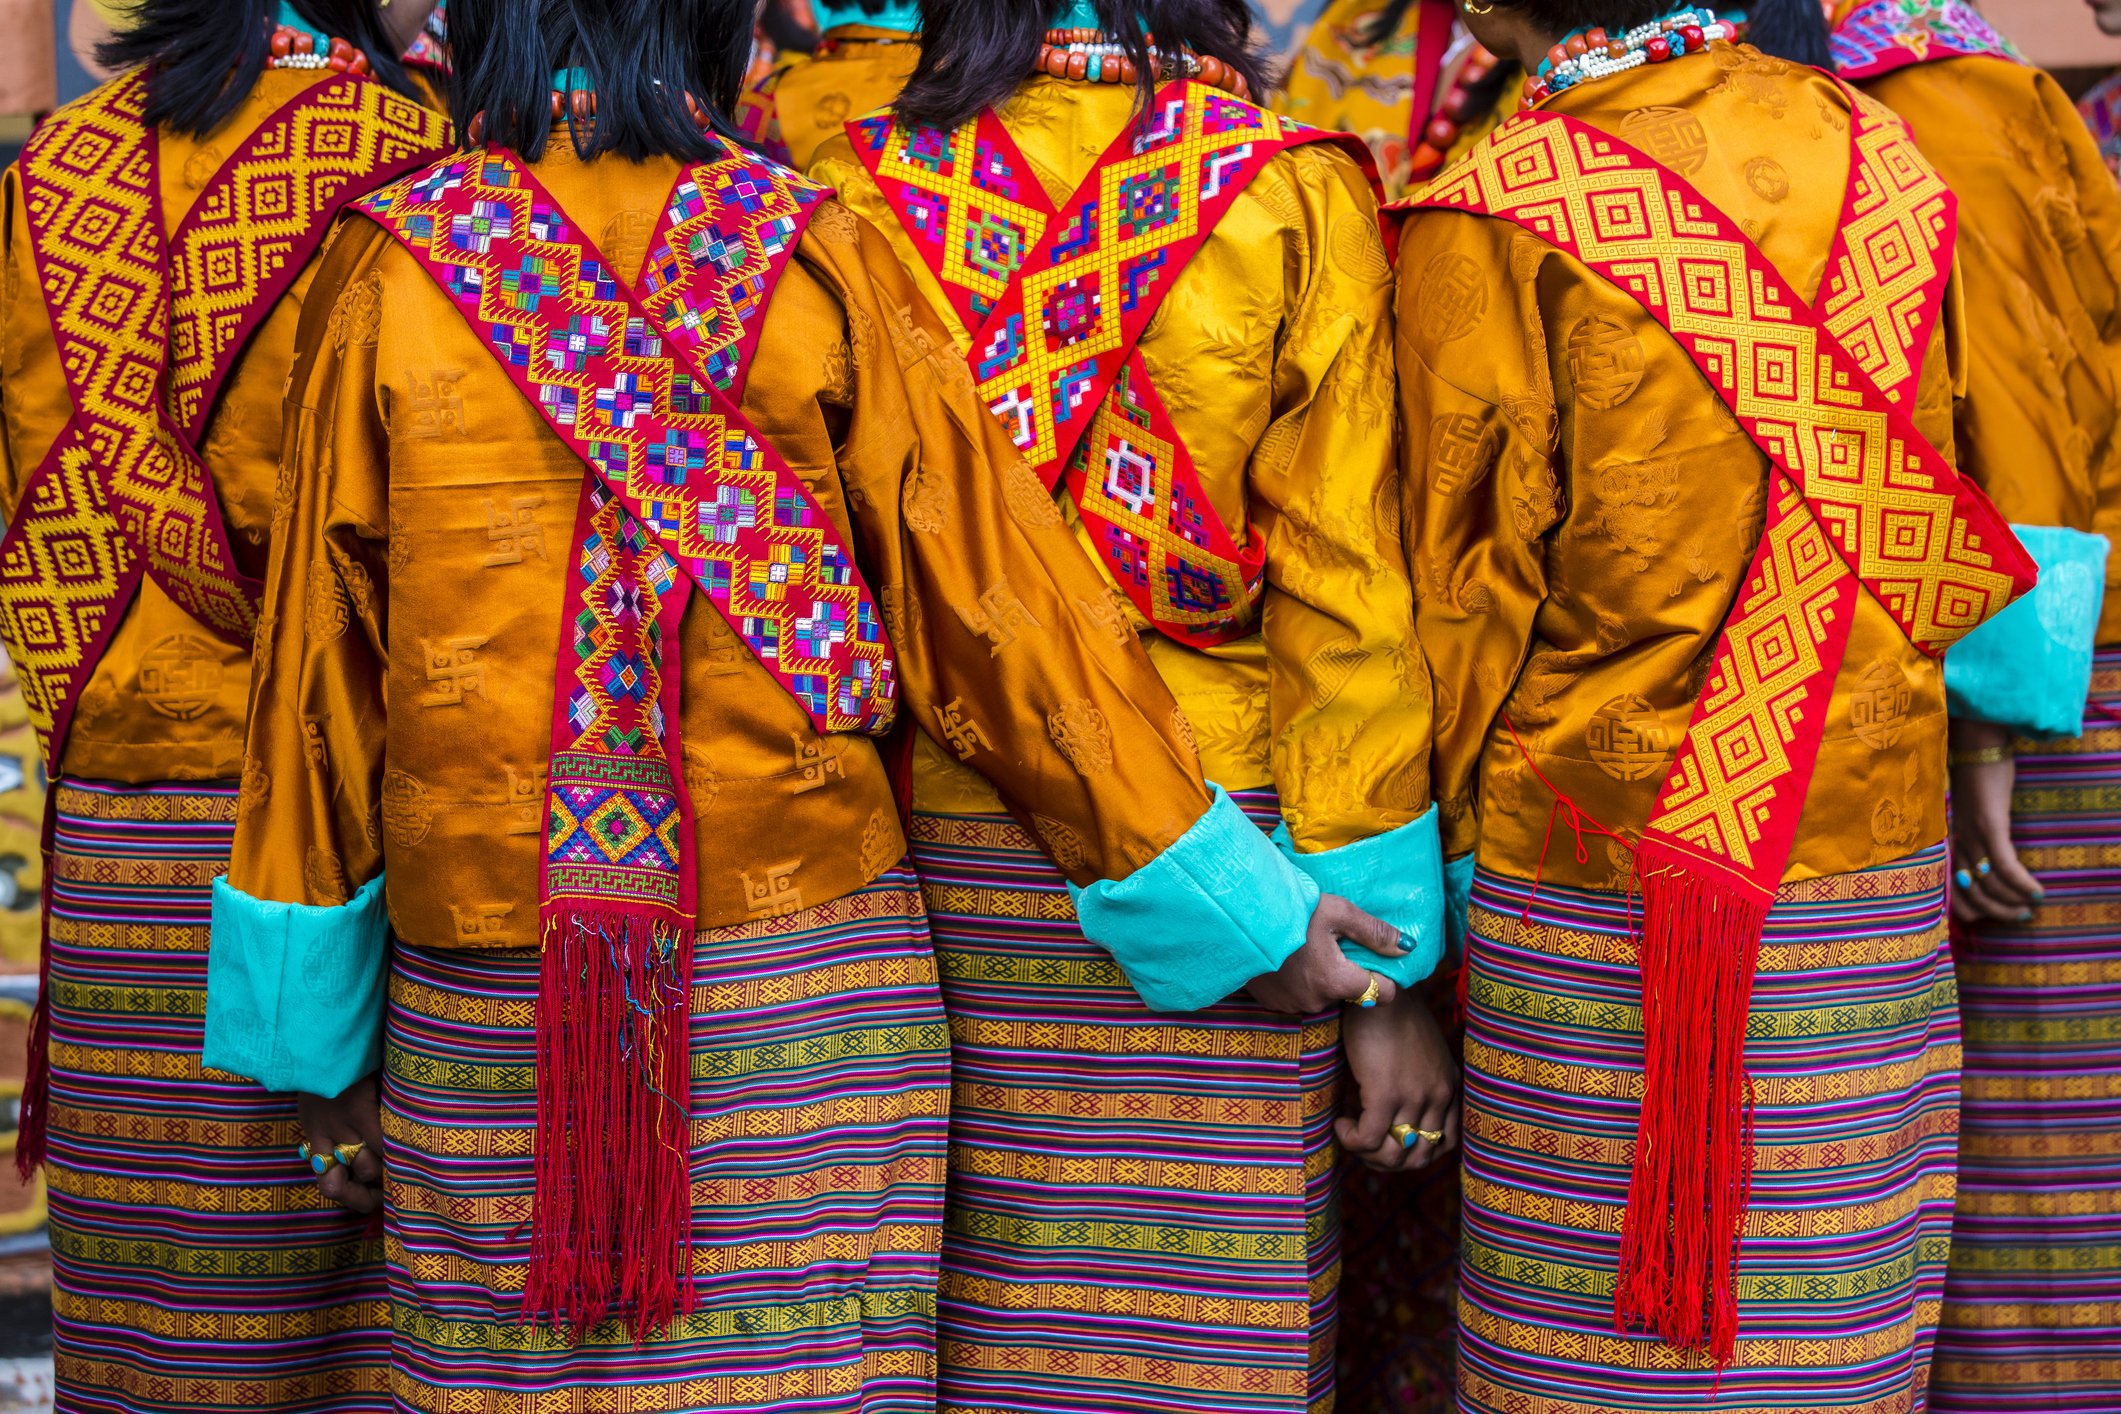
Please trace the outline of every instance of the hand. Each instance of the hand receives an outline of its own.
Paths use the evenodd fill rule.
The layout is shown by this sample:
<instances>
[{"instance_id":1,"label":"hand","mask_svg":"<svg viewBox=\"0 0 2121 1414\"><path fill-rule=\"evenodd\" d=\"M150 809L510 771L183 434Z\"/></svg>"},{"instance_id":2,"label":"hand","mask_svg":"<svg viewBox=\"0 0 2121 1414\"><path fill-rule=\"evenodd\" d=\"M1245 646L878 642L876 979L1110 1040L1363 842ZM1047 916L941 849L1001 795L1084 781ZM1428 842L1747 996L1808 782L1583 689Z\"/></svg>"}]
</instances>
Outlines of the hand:
<instances>
[{"instance_id":1,"label":"hand","mask_svg":"<svg viewBox=\"0 0 2121 1414\"><path fill-rule=\"evenodd\" d=\"M2005 748L2002 759L1993 763L1956 765L1951 768L1953 833L1951 906L1954 916L1963 923L2028 921L2045 891L2020 860L2012 840L2011 813L2016 761L2007 752L2011 737L2006 729L1981 722L1955 721L1951 725L1952 750L1959 753L1991 748Z\"/></svg>"},{"instance_id":2,"label":"hand","mask_svg":"<svg viewBox=\"0 0 2121 1414\"><path fill-rule=\"evenodd\" d=\"M316 1179L319 1190L330 1201L355 1213L368 1214L377 1211L383 1202L384 1163L377 1076L371 1075L354 1083L335 1100L303 1094L296 1097L299 1123L313 1153L330 1155L337 1145L357 1143L362 1146L350 1166L333 1163Z\"/></svg>"},{"instance_id":3,"label":"hand","mask_svg":"<svg viewBox=\"0 0 2121 1414\"><path fill-rule=\"evenodd\" d=\"M1283 1014L1310 1016L1364 996L1374 979L1379 987L1378 1005L1389 1003L1398 991L1391 980L1347 960L1338 943L1344 938L1384 957L1404 956L1397 929L1335 895L1321 895L1308 926L1305 943L1273 973L1254 978L1248 987L1254 999L1269 1009Z\"/></svg>"},{"instance_id":4,"label":"hand","mask_svg":"<svg viewBox=\"0 0 2121 1414\"><path fill-rule=\"evenodd\" d=\"M1422 1169L1458 1145L1460 1117L1458 1067L1437 1024L1419 996L1405 991L1393 1004L1369 1009L1347 1008L1342 1023L1343 1046L1359 1106L1356 1116L1336 1119L1336 1132L1345 1151L1375 1170L1392 1172ZM1443 1135L1440 1141L1409 1134L1411 1145L1390 1133L1393 1126L1402 1124Z\"/></svg>"}]
</instances>

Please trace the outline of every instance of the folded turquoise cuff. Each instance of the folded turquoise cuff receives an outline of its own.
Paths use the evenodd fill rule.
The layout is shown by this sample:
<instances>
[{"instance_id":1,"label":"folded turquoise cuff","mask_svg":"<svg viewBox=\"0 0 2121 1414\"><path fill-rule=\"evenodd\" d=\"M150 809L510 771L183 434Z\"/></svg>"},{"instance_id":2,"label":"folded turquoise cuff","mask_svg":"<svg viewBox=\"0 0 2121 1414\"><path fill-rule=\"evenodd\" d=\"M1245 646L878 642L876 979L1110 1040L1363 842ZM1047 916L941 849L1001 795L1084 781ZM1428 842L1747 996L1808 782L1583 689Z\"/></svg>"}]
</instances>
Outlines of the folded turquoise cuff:
<instances>
[{"instance_id":1,"label":"folded turquoise cuff","mask_svg":"<svg viewBox=\"0 0 2121 1414\"><path fill-rule=\"evenodd\" d=\"M1454 961L1463 962L1469 925L1470 894L1476 866L1476 855L1471 851L1443 863L1446 921L1448 936L1448 954Z\"/></svg>"},{"instance_id":2,"label":"folded turquoise cuff","mask_svg":"<svg viewBox=\"0 0 2121 1414\"><path fill-rule=\"evenodd\" d=\"M214 879L203 1063L209 1068L247 1077L267 1090L333 1097L380 1066L389 927L384 905L384 880L379 874L343 906L321 907L261 901L231 886L224 876Z\"/></svg>"},{"instance_id":3,"label":"folded turquoise cuff","mask_svg":"<svg viewBox=\"0 0 2121 1414\"><path fill-rule=\"evenodd\" d=\"M1165 1012L1195 1011L1222 1001L1258 976L1275 971L1302 946L1320 892L1218 786L1211 806L1174 844L1125 879L1072 890L1084 935L1111 953L1147 1006Z\"/></svg>"},{"instance_id":4,"label":"folded turquoise cuff","mask_svg":"<svg viewBox=\"0 0 2121 1414\"><path fill-rule=\"evenodd\" d=\"M1321 893L1338 895L1398 929L1405 955L1388 959L1346 939L1340 944L1345 955L1360 966L1390 978L1398 986L1411 986L1432 974L1444 953L1444 898L1437 812L1433 807L1417 819L1384 834L1341 847L1313 853L1297 853L1286 824L1276 829L1272 839L1294 865L1317 885Z\"/></svg>"},{"instance_id":5,"label":"folded turquoise cuff","mask_svg":"<svg viewBox=\"0 0 2121 1414\"><path fill-rule=\"evenodd\" d=\"M2013 526L2014 531L2040 568L2038 587L1946 651L1944 666L1948 711L1955 717L1992 723L2035 738L2081 736L2097 627L2103 602L2109 545L2106 537L2057 527Z\"/></svg>"},{"instance_id":6,"label":"folded turquoise cuff","mask_svg":"<svg viewBox=\"0 0 2121 1414\"><path fill-rule=\"evenodd\" d=\"M854 0L840 0L836 3L823 3L813 0L813 14L821 33L850 23L886 29L917 33L921 27L921 13L918 0L888 0L874 13L867 12Z\"/></svg>"}]
</instances>

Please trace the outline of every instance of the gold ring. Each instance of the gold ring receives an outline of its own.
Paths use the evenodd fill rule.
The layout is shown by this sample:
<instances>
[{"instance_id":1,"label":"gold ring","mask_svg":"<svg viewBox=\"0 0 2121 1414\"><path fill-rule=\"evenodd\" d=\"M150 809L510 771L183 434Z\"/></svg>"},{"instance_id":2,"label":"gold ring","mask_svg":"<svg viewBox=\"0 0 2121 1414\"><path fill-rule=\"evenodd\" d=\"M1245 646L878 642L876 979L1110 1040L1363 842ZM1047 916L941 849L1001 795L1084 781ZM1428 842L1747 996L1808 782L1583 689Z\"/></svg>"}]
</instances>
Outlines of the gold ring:
<instances>
[{"instance_id":1,"label":"gold ring","mask_svg":"<svg viewBox=\"0 0 2121 1414\"><path fill-rule=\"evenodd\" d=\"M1374 1007L1380 998L1380 980L1377 974L1371 972L1368 976L1368 984L1365 990L1356 1000L1356 1005L1365 1008Z\"/></svg>"},{"instance_id":2,"label":"gold ring","mask_svg":"<svg viewBox=\"0 0 2121 1414\"><path fill-rule=\"evenodd\" d=\"M1419 1137L1432 1143L1441 1143L1446 1137L1444 1132L1440 1130L1435 1131L1418 1128L1415 1132Z\"/></svg>"},{"instance_id":3,"label":"gold ring","mask_svg":"<svg viewBox=\"0 0 2121 1414\"><path fill-rule=\"evenodd\" d=\"M363 1142L349 1142L333 1146L333 1153L341 1165L350 1168L356 1157L366 1148Z\"/></svg>"},{"instance_id":4,"label":"gold ring","mask_svg":"<svg viewBox=\"0 0 2121 1414\"><path fill-rule=\"evenodd\" d=\"M1411 1145L1413 1136L1420 1132L1415 1125L1408 1123L1402 1123L1391 1126L1388 1132L1389 1136L1400 1143L1404 1148Z\"/></svg>"}]
</instances>

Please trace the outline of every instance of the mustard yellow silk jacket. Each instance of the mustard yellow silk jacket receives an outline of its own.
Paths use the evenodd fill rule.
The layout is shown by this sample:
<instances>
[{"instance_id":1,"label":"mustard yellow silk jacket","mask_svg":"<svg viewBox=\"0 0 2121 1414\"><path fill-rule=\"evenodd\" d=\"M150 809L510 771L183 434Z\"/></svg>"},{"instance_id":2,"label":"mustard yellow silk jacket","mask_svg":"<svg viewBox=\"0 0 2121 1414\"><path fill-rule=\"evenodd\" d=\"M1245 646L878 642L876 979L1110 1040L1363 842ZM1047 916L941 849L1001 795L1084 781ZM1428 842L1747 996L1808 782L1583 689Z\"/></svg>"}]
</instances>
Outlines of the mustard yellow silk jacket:
<instances>
[{"instance_id":1,"label":"mustard yellow silk jacket","mask_svg":"<svg viewBox=\"0 0 2121 1414\"><path fill-rule=\"evenodd\" d=\"M552 432L413 257L370 221L353 219L328 251L306 308L290 390L287 471L276 513L286 525L272 567L232 886L255 898L329 906L383 869L396 935L420 946L537 946L536 898L551 702L582 462ZM1020 809L1075 833L1077 879L1123 876L1181 836L1210 803L1170 697L1139 648L1083 614L1102 586L1049 500L974 395L968 371L881 238L837 202L822 203L766 312L742 405L856 549L897 651L903 709L930 731L978 741L972 756ZM694 596L679 629L686 780L697 810L698 923L713 927L826 902L856 889L901 859L905 843L880 752L869 738L820 734L702 594ZM578 160L562 132L532 170L618 270L637 272L676 163ZM976 623L981 596L1000 591L1018 598L1042 627L1002 652Z\"/></svg>"},{"instance_id":2,"label":"mustard yellow silk jacket","mask_svg":"<svg viewBox=\"0 0 2121 1414\"><path fill-rule=\"evenodd\" d=\"M1106 579L1106 595L1138 635L1181 706L1208 778L1232 790L1274 785L1298 852L1315 852L1361 841L1415 820L1428 809L1429 681L1412 629L1410 595L1401 551L1391 348L1393 286L1372 192L1356 161L1330 146L1310 145L1274 157L1228 211L1174 285L1139 348L1223 522L1264 535L1267 586L1259 633L1206 651L1159 636ZM1132 89L1037 77L1026 82L997 112L1050 196L1059 201L1077 186L1136 111ZM824 144L810 170L887 236L910 279L961 351L971 339L845 137ZM929 741L917 759L916 808L966 813L997 809L992 793ZM1080 528L1065 489L1053 504ZM1097 558L1084 537L1085 564Z\"/></svg>"},{"instance_id":3,"label":"mustard yellow silk jacket","mask_svg":"<svg viewBox=\"0 0 2121 1414\"><path fill-rule=\"evenodd\" d=\"M1631 837L1641 831L1680 740L1764 522L1768 463L1679 344L1630 297L1542 239L1490 215L1422 209L1406 225L1399 269L1399 366L1405 434L1407 537L1421 638L1436 680L1436 782L1447 856L1476 849L1485 868L1584 888L1624 890L1631 866L1627 850L1591 835L1583 863L1566 828L1545 848L1553 796L1533 768L1601 824ZM1831 80L1742 46L1715 43L1710 52L1580 85L1543 105L1626 139L1686 177L1751 237L1803 297L1815 298L1840 217L1851 163L1849 98ZM1884 609L1863 593L1786 876L1793 881L1886 863L1943 838L1945 711L1940 665L1916 651ZM1950 457L1954 385L1963 370L1956 297L1930 340L1912 419Z\"/></svg>"},{"instance_id":4,"label":"mustard yellow silk jacket","mask_svg":"<svg viewBox=\"0 0 2121 1414\"><path fill-rule=\"evenodd\" d=\"M837 27L827 37L832 46L814 55L795 58L778 69L767 84L776 108L779 133L797 170L807 169L821 146L843 131L844 124L893 103L911 75L921 53L916 37L897 30L856 24Z\"/></svg>"}]
</instances>

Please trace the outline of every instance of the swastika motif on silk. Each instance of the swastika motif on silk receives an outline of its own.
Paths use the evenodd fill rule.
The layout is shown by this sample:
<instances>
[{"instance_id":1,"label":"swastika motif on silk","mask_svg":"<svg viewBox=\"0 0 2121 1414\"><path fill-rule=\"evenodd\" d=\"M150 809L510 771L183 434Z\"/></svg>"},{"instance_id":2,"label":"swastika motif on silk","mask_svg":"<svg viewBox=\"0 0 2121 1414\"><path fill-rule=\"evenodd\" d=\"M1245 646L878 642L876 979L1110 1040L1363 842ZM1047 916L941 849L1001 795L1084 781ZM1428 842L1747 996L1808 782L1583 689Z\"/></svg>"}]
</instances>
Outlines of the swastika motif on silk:
<instances>
[{"instance_id":1,"label":"swastika motif on silk","mask_svg":"<svg viewBox=\"0 0 2121 1414\"><path fill-rule=\"evenodd\" d=\"M1956 204L1899 127L1860 104L1853 110L1850 196L1817 311L1805 302L1742 232L1682 178L1622 141L1565 115L1534 112L1513 117L1417 205L1496 214L1566 251L1637 300L1672 333L1777 469L1770 522L1650 826L1772 896L1788 856L1853 601L1840 579L1853 574L1922 651L1935 656L2032 586L2034 567L2000 516L1919 433L1894 401L1907 398L1949 274ZM1829 549L1839 570L1815 559Z\"/></svg>"},{"instance_id":2,"label":"swastika motif on silk","mask_svg":"<svg viewBox=\"0 0 2121 1414\"><path fill-rule=\"evenodd\" d=\"M108 84L54 115L33 134L18 167L39 278L73 402L73 416L27 484L0 551L0 616L29 711L52 763L61 749L73 704L146 573L203 626L234 642L250 641L259 587L236 566L210 475L195 451L218 391L252 332L307 262L345 200L447 150L446 121L370 79L338 74L302 91L271 117L210 179L170 240L164 237L156 132L145 122L145 84L135 75Z\"/></svg>"},{"instance_id":3,"label":"swastika motif on silk","mask_svg":"<svg viewBox=\"0 0 2121 1414\"><path fill-rule=\"evenodd\" d=\"M1869 0L1847 15L1829 39L1835 72L1847 81L1871 79L1912 64L1959 57L1988 56L2023 64L2023 57L1974 7L1959 0Z\"/></svg>"},{"instance_id":4,"label":"swastika motif on silk","mask_svg":"<svg viewBox=\"0 0 2121 1414\"><path fill-rule=\"evenodd\" d=\"M1163 86L1145 114L1117 137L1073 194L1056 207L992 110L950 132L902 127L886 113L848 124L854 147L949 298L971 342L969 361L982 396L1050 490L1064 480L1115 581L1160 633L1203 647L1251 633L1263 587L1264 545L1256 533L1239 542L1213 506L1139 354L1139 341L1163 300L1221 217L1255 176L1280 152L1308 143L1338 142L1375 178L1369 150L1353 139L1308 128L1198 83Z\"/></svg>"}]
</instances>

